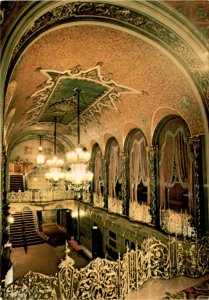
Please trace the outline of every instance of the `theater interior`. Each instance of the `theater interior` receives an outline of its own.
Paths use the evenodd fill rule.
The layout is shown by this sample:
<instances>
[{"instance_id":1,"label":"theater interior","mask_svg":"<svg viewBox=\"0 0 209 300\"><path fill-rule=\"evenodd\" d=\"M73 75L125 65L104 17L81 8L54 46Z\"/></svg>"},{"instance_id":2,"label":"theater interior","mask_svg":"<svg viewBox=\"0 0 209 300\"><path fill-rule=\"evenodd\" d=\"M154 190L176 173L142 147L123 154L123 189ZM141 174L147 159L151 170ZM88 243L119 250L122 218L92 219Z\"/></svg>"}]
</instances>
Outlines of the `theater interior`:
<instances>
[{"instance_id":1,"label":"theater interior","mask_svg":"<svg viewBox=\"0 0 209 300\"><path fill-rule=\"evenodd\" d=\"M154 1L98 0L81 1L67 0L63 1L4 1L0 3L1 56L0 105L0 152L1 262L2 299L59 299L161 299L184 299L190 294L172 280L185 282L184 288L192 288L199 279L204 286L198 291L193 287L193 297L208 295L209 285L209 150L209 129L208 125L209 103L209 1ZM171 291L166 285L169 281L177 294L163 295L155 292L165 285L165 292ZM149 283L149 288L144 291L144 298L138 294ZM56 259L51 257L52 250L61 255ZM48 265L56 265L51 274L47 269ZM28 256L36 264L27 266Z\"/></svg>"}]
</instances>

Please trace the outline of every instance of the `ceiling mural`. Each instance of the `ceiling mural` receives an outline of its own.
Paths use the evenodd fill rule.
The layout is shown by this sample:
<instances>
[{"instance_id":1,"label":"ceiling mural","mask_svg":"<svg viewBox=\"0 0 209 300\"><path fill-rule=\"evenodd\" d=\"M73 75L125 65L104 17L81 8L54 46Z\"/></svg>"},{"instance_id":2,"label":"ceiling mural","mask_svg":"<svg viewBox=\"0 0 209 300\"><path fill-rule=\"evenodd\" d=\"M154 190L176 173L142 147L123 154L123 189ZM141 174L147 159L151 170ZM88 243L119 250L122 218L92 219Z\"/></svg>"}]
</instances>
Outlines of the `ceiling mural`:
<instances>
[{"instance_id":1,"label":"ceiling mural","mask_svg":"<svg viewBox=\"0 0 209 300\"><path fill-rule=\"evenodd\" d=\"M58 123L68 126L73 132L77 123L77 112L76 114L77 100L75 94L75 88L81 88L80 99L80 124L84 127L90 122L97 120L97 116L101 115L103 109L111 110L109 109L117 110L116 102L122 93L136 93L144 95L148 95L149 92L137 90L117 84L112 78L114 76L110 73L103 76L100 71L100 64L85 71L81 70L81 66L77 66L71 70L67 70L63 72L52 70L41 70L48 78L42 89L31 95L34 103L32 107L27 113L28 117L24 125L31 125L37 122L53 122L55 115L57 118Z\"/></svg>"}]
</instances>

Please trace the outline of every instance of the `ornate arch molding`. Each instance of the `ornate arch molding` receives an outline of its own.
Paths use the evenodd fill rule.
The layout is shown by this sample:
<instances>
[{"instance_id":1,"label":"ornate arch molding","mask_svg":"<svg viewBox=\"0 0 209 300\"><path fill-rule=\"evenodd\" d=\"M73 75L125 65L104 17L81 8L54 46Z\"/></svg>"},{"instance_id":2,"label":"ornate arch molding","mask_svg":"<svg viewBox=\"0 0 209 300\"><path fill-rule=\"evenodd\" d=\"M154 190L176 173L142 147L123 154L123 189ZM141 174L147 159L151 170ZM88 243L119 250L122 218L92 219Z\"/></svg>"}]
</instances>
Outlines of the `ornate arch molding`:
<instances>
[{"instance_id":1,"label":"ornate arch molding","mask_svg":"<svg viewBox=\"0 0 209 300\"><path fill-rule=\"evenodd\" d=\"M173 119L178 118L182 120L185 124L185 125L188 129L188 130L190 133L191 136L191 131L189 126L188 124L181 116L174 114L175 115L170 115L166 117L163 118L156 128L153 135L152 143L153 145L157 145L158 143L159 136L162 130L162 129L166 123Z\"/></svg>"},{"instance_id":2,"label":"ornate arch molding","mask_svg":"<svg viewBox=\"0 0 209 300\"><path fill-rule=\"evenodd\" d=\"M180 62L190 75L194 82L202 98L207 115L209 111L209 94L208 90L209 80L209 70L203 71L205 63L201 57L202 54L207 52L202 36L196 33L194 34L185 29L187 25L192 31L191 24L181 17L179 13L170 8L165 3L151 2L142 2L138 3L129 1L125 2L113 2L107 1L103 3L99 2L52 2L45 1L34 4L33 2L27 5L18 23L12 24L17 27L8 35L4 42L2 53L2 57L7 53L7 58L10 62L5 62L6 68L4 94L13 69L21 55L29 44L40 35L53 28L61 25L81 21L95 21L115 24L143 35L149 38L163 47L173 55Z\"/></svg>"},{"instance_id":3,"label":"ornate arch molding","mask_svg":"<svg viewBox=\"0 0 209 300\"><path fill-rule=\"evenodd\" d=\"M92 159L94 162L97 150L99 150L101 153L102 156L102 151L100 145L98 143L94 143L93 147L92 148Z\"/></svg>"}]
</instances>

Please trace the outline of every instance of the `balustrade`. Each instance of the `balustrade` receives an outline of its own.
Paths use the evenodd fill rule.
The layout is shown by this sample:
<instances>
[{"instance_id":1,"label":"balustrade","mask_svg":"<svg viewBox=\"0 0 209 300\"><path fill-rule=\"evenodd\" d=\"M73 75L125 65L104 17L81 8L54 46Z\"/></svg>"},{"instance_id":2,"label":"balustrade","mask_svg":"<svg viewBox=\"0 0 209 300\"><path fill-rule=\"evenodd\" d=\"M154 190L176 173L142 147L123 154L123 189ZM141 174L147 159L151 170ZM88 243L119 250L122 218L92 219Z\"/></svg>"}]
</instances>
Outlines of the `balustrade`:
<instances>
[{"instance_id":1,"label":"balustrade","mask_svg":"<svg viewBox=\"0 0 209 300\"><path fill-rule=\"evenodd\" d=\"M74 195L73 191L69 190L68 191L64 190L38 190L38 191L12 192L8 193L8 201L13 203L18 202L33 202L31 201L40 202L47 202L59 200L67 200L74 199Z\"/></svg>"},{"instance_id":2,"label":"balustrade","mask_svg":"<svg viewBox=\"0 0 209 300\"><path fill-rule=\"evenodd\" d=\"M181 235L187 237L192 237L196 236L196 231L195 227L192 226L192 220L193 220L192 216L185 212L186 213L181 212L179 213L174 211L170 209L164 209L160 210L160 225L163 230L168 233L172 233Z\"/></svg>"},{"instance_id":3,"label":"balustrade","mask_svg":"<svg viewBox=\"0 0 209 300\"><path fill-rule=\"evenodd\" d=\"M113 198L108 196L108 211L111 212L115 213L122 214L123 210L123 201L118 199Z\"/></svg>"},{"instance_id":4,"label":"balustrade","mask_svg":"<svg viewBox=\"0 0 209 300\"><path fill-rule=\"evenodd\" d=\"M169 279L178 276L200 277L209 271L209 259L208 255L209 241L208 237L188 241L169 236L167 244L165 244L160 240L153 237L149 237L142 242L140 249L136 246L136 250L127 250L122 259L120 257L115 261L110 261L106 259L97 258L89 263L86 267L79 270L74 268L74 262L69 256L69 250L66 243L66 258L59 264L60 270L55 276L48 276L29 271L25 276L9 285L3 290L3 297L8 300L13 299L23 299L52 299L56 300L61 299L71 300L84 299L124 299L126 295L132 291L139 290L146 281L157 278Z\"/></svg>"},{"instance_id":5,"label":"balustrade","mask_svg":"<svg viewBox=\"0 0 209 300\"><path fill-rule=\"evenodd\" d=\"M143 203L141 204L134 201L129 204L129 216L131 219L146 223L151 223L152 220L152 216L150 212L150 206L146 204Z\"/></svg>"},{"instance_id":6,"label":"balustrade","mask_svg":"<svg viewBox=\"0 0 209 300\"><path fill-rule=\"evenodd\" d=\"M11 202L27 202L32 201L33 197L33 195L32 191L27 191L23 192L20 191L16 192L12 192L8 193L8 201Z\"/></svg>"},{"instance_id":7,"label":"balustrade","mask_svg":"<svg viewBox=\"0 0 209 300\"><path fill-rule=\"evenodd\" d=\"M104 206L104 197L101 195L99 195L95 193L93 195L93 203L95 207L103 208Z\"/></svg>"}]
</instances>

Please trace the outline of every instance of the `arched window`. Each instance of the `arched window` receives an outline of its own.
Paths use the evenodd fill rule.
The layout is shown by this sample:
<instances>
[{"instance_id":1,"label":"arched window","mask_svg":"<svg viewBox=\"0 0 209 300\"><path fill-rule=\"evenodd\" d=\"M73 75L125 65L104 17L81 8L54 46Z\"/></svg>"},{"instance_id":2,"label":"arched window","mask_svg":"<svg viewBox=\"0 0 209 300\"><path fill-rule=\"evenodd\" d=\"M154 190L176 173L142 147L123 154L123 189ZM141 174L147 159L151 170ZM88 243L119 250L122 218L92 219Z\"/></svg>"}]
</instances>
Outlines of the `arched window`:
<instances>
[{"instance_id":1,"label":"arched window","mask_svg":"<svg viewBox=\"0 0 209 300\"><path fill-rule=\"evenodd\" d=\"M147 197L148 175L148 164L146 146L146 142L145 138L143 134L140 130L136 130L132 135L129 141L128 151L129 153L129 171L130 193L130 201L133 202L133 201L138 202L147 202Z\"/></svg>"},{"instance_id":2,"label":"arched window","mask_svg":"<svg viewBox=\"0 0 209 300\"><path fill-rule=\"evenodd\" d=\"M190 147L188 139L190 135L189 130L185 122L179 117L175 117L170 120L163 126L159 135L159 165L160 187L160 200L161 208L169 208L175 211L190 210L189 195L189 183L190 177L191 163L189 157Z\"/></svg>"}]
</instances>

